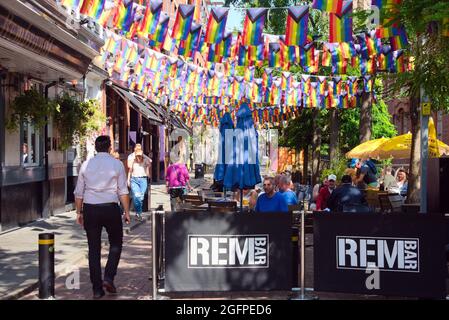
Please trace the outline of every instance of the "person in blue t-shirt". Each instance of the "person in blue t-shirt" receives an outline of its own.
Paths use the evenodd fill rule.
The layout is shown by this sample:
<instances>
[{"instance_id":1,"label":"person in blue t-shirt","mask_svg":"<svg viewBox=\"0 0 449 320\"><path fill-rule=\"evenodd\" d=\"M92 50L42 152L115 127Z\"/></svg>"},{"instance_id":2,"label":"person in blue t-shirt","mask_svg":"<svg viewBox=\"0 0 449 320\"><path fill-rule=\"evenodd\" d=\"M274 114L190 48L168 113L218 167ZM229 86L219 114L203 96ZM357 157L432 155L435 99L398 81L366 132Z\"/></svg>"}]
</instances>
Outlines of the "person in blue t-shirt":
<instances>
[{"instance_id":1,"label":"person in blue t-shirt","mask_svg":"<svg viewBox=\"0 0 449 320\"><path fill-rule=\"evenodd\" d=\"M258 197L255 209L256 212L288 212L288 206L286 201L284 197L281 193L275 191L275 187L274 180L272 177L265 178L263 183L264 193Z\"/></svg>"},{"instance_id":2,"label":"person in blue t-shirt","mask_svg":"<svg viewBox=\"0 0 449 320\"><path fill-rule=\"evenodd\" d=\"M279 191L285 199L287 203L288 206L292 205L296 205L298 204L298 200L296 194L290 188L291 184L291 180L289 176L285 175L280 176L279 187Z\"/></svg>"}]
</instances>

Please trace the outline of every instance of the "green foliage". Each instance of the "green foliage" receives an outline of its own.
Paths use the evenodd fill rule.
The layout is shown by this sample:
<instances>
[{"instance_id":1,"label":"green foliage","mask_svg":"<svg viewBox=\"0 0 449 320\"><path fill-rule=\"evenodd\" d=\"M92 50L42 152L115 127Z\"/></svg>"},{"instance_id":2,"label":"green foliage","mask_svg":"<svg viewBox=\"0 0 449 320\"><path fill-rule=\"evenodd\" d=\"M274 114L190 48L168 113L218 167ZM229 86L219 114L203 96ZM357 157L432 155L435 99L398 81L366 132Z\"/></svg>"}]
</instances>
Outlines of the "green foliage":
<instances>
[{"instance_id":1,"label":"green foliage","mask_svg":"<svg viewBox=\"0 0 449 320\"><path fill-rule=\"evenodd\" d=\"M409 39L410 44L409 53L414 59L414 69L410 72L390 76L392 79L392 88L397 94L402 93L409 97L419 97L420 89L424 89L432 104L433 110L449 110L449 39L441 34L438 29L442 27L442 19L449 16L449 6L447 1L423 0L404 0L397 8L386 13L393 18L391 22L398 21L405 26Z\"/></svg>"},{"instance_id":2,"label":"green foliage","mask_svg":"<svg viewBox=\"0 0 449 320\"><path fill-rule=\"evenodd\" d=\"M320 176L321 180L322 181L323 181L331 174L335 174L337 177L337 182L341 181L341 177L345 174L345 170L347 169L348 161L343 157L339 157L335 159L331 159L330 165L329 168L323 169Z\"/></svg>"},{"instance_id":3,"label":"green foliage","mask_svg":"<svg viewBox=\"0 0 449 320\"><path fill-rule=\"evenodd\" d=\"M100 109L99 104L96 100L89 100L84 102L80 102L67 94L65 94L55 100L58 106L54 114L53 118L61 139L60 147L63 151L73 145L75 141L84 139L82 138L94 131L98 131L101 127L101 125L106 120Z\"/></svg>"},{"instance_id":4,"label":"green foliage","mask_svg":"<svg viewBox=\"0 0 449 320\"><path fill-rule=\"evenodd\" d=\"M55 107L55 105L46 99L38 92L34 89L31 89L16 97L9 108L11 112L6 122L6 128L10 131L16 131L22 122L29 122L34 124L36 128L41 129L47 124L47 118L53 114Z\"/></svg>"}]
</instances>

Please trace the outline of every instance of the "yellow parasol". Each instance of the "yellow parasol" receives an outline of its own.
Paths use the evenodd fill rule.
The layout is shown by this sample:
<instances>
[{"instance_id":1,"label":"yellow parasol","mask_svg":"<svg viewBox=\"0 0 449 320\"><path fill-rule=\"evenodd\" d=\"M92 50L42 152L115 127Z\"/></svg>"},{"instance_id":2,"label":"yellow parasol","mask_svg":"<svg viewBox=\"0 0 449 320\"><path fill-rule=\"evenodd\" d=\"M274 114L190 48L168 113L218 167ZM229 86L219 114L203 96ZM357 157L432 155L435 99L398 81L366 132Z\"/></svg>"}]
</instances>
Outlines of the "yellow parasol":
<instances>
[{"instance_id":1,"label":"yellow parasol","mask_svg":"<svg viewBox=\"0 0 449 320\"><path fill-rule=\"evenodd\" d=\"M410 158L411 154L412 136L411 132L403 135L398 136L388 139L382 143L377 145L377 147L370 152L368 156L377 159L390 159L388 158L403 159ZM435 126L432 117L429 120L429 157L439 157L445 155L449 155L449 146L437 139ZM357 148L363 145L363 144L350 151L347 155ZM379 140L372 140L372 142Z\"/></svg>"},{"instance_id":2,"label":"yellow parasol","mask_svg":"<svg viewBox=\"0 0 449 320\"><path fill-rule=\"evenodd\" d=\"M363 143L359 145L347 153L346 152L346 157L349 158L365 158L370 157L373 152L377 149L384 143L390 139L385 138L381 138L379 139L371 140Z\"/></svg>"}]
</instances>

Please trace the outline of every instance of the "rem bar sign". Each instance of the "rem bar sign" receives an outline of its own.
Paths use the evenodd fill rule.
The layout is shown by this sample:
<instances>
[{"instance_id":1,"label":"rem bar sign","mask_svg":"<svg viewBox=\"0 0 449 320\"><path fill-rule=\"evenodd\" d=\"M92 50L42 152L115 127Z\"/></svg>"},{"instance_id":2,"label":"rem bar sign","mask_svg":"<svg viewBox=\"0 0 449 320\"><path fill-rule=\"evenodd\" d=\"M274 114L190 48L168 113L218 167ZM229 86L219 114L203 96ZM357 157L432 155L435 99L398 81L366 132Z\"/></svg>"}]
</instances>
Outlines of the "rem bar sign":
<instances>
[{"instance_id":1,"label":"rem bar sign","mask_svg":"<svg viewBox=\"0 0 449 320\"><path fill-rule=\"evenodd\" d=\"M372 267L378 268L381 271L406 272L420 273L419 248L419 238L389 238L341 236L336 236L337 262L337 269L344 269L365 270Z\"/></svg>"},{"instance_id":2,"label":"rem bar sign","mask_svg":"<svg viewBox=\"0 0 449 320\"><path fill-rule=\"evenodd\" d=\"M269 237L267 233L262 235L188 235L188 268L269 268Z\"/></svg>"}]
</instances>

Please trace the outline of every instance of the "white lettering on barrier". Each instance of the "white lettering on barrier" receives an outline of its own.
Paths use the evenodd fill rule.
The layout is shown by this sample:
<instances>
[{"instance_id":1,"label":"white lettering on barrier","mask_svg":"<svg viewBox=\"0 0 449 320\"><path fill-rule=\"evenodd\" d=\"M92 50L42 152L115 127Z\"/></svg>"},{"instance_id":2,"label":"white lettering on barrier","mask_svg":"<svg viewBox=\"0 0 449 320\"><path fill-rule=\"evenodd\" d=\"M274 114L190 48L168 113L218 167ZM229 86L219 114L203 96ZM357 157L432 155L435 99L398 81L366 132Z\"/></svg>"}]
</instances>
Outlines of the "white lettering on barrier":
<instances>
[{"instance_id":1,"label":"white lettering on barrier","mask_svg":"<svg viewBox=\"0 0 449 320\"><path fill-rule=\"evenodd\" d=\"M188 255L189 259L188 264L188 268L269 268L269 235L234 235L230 236L216 235L188 235Z\"/></svg>"},{"instance_id":2,"label":"white lettering on barrier","mask_svg":"<svg viewBox=\"0 0 449 320\"><path fill-rule=\"evenodd\" d=\"M374 266L378 268L382 271L411 272L419 272L419 239L415 238L407 239L368 237L336 236L337 254L337 269L365 269L369 266Z\"/></svg>"}]
</instances>

